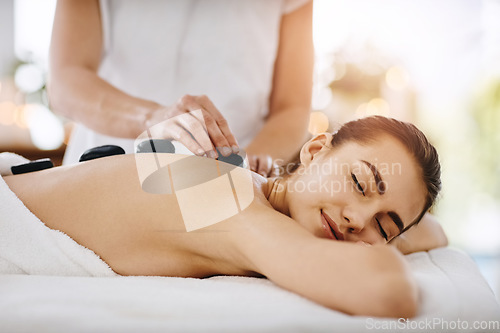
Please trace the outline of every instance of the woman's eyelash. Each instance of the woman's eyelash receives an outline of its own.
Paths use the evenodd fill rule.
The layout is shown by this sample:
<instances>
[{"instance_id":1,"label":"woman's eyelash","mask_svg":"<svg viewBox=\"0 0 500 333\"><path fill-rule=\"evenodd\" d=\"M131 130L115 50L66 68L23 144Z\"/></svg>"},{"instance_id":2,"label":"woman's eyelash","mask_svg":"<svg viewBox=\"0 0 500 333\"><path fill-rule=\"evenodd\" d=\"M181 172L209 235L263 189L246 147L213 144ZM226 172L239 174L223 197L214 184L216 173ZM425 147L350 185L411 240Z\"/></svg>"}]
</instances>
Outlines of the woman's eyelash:
<instances>
[{"instance_id":1,"label":"woman's eyelash","mask_svg":"<svg viewBox=\"0 0 500 333\"><path fill-rule=\"evenodd\" d=\"M356 186L360 192L361 192L364 197L365 195L365 193L362 187L358 181L356 177L352 172L351 175L351 176Z\"/></svg>"},{"instance_id":2,"label":"woman's eyelash","mask_svg":"<svg viewBox=\"0 0 500 333\"><path fill-rule=\"evenodd\" d=\"M376 217L375 219L378 225L379 229L380 232L383 237L387 242L388 239L387 235L386 233L382 227L378 219Z\"/></svg>"}]
</instances>

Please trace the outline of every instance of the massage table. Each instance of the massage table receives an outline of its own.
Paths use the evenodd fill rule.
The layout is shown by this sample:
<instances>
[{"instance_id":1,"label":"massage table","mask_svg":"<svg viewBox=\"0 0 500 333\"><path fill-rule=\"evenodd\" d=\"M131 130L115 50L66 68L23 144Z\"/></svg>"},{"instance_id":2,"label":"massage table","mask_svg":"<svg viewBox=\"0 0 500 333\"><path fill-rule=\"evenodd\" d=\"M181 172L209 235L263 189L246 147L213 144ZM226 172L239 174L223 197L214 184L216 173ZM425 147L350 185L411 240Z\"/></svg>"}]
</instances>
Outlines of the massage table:
<instances>
[{"instance_id":1,"label":"massage table","mask_svg":"<svg viewBox=\"0 0 500 333\"><path fill-rule=\"evenodd\" d=\"M489 323L500 325L500 308L491 290L471 258L461 251L451 248L443 248L425 252L419 252L406 256L418 284L420 295L420 309L416 317L408 321L401 319L379 319L357 316L350 316L321 306L277 286L265 279L221 276L204 279L161 277L89 277L10 274L0 275L0 332L217 332L367 332L379 330L386 332L461 332L500 332L499 327L490 330L471 327L476 323L484 327Z\"/></svg>"}]
</instances>

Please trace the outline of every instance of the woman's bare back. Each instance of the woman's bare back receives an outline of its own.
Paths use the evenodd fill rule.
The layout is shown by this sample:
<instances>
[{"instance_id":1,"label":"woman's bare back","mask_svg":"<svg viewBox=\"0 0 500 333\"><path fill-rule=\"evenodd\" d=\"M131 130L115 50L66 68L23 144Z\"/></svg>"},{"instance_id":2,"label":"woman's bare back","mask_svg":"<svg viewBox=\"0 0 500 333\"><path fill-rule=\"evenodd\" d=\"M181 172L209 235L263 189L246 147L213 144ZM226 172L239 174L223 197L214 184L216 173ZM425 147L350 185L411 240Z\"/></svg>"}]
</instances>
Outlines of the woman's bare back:
<instances>
[{"instance_id":1,"label":"woman's bare back","mask_svg":"<svg viewBox=\"0 0 500 333\"><path fill-rule=\"evenodd\" d=\"M33 173L15 176L5 177L5 181L31 211L50 228L63 231L80 244L93 250L118 273L128 275L157 275L203 277L216 274L258 275L245 267L235 248L234 230L233 226L237 225L241 229L244 224L248 222L255 205L271 214L278 214L270 206L266 208L266 201L260 190L259 181L255 181L255 199L251 207L215 225L187 232L176 194L155 194L146 192L141 185L136 162L137 155L124 155L87 162L72 166L60 167ZM203 159L213 164L213 160Z\"/></svg>"}]
</instances>

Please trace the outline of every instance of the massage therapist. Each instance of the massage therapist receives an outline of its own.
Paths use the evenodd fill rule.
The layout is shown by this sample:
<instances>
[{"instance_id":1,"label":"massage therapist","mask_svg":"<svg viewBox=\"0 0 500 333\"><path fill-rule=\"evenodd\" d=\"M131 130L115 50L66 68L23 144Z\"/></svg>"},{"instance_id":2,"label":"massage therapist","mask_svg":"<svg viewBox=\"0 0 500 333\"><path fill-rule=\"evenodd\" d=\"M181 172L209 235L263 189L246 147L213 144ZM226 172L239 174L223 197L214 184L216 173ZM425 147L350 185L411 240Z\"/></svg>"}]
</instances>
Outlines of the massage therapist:
<instances>
[{"instance_id":1,"label":"massage therapist","mask_svg":"<svg viewBox=\"0 0 500 333\"><path fill-rule=\"evenodd\" d=\"M109 144L120 145L128 153L133 153L133 139L153 125L163 122L162 137L169 139L177 139L195 154L218 157L214 147L224 147L219 151L225 155L243 148L248 155L251 168L265 176L271 173L274 161L289 161L306 140L312 85L313 50L312 39L312 1L304 0L181 0L142 1L138 0L58 0L54 23L50 52L50 71L48 89L51 106L54 111L76 122L64 159L64 164L75 163L84 151L93 147ZM202 109L201 116L197 117L188 112Z\"/></svg>"}]
</instances>

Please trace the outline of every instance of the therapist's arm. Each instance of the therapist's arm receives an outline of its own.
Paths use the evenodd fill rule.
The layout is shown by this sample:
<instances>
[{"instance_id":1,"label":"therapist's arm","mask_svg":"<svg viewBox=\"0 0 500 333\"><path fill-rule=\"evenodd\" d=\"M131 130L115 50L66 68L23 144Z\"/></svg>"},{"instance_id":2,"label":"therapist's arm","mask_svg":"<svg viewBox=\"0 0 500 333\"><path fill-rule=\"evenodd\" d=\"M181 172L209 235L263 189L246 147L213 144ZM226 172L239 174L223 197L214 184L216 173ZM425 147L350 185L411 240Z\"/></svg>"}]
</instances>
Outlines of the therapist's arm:
<instances>
[{"instance_id":1,"label":"therapist's arm","mask_svg":"<svg viewBox=\"0 0 500 333\"><path fill-rule=\"evenodd\" d=\"M290 13L283 16L281 22L279 47L274 70L273 85L269 103L269 115L262 129L247 148L248 155L269 155L274 160L288 161L295 155L307 138L312 89L312 78L314 57L312 35L312 1Z\"/></svg>"},{"instance_id":2,"label":"therapist's arm","mask_svg":"<svg viewBox=\"0 0 500 333\"><path fill-rule=\"evenodd\" d=\"M51 106L54 111L70 119L78 122L96 131L107 135L126 138L135 138L152 125L166 121L161 134L164 138L174 138L179 140L195 153L202 151L213 151L213 147L238 146L225 120L207 96L196 96L184 95L175 105L164 106L152 101L129 95L97 76L103 50L102 28L99 4L98 0L58 0L55 14L50 53L50 71L48 89ZM202 109L206 128L201 128L202 121L184 112ZM182 125L177 121L169 121L172 117L181 114L185 115Z\"/></svg>"}]
</instances>

